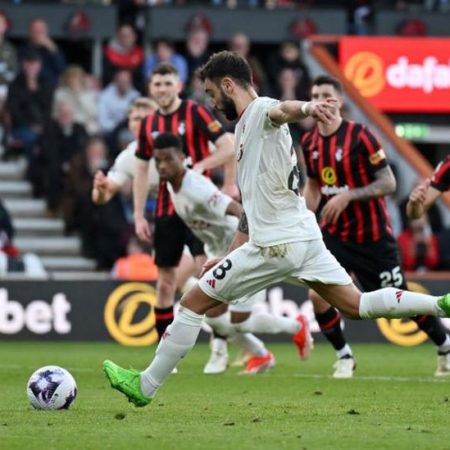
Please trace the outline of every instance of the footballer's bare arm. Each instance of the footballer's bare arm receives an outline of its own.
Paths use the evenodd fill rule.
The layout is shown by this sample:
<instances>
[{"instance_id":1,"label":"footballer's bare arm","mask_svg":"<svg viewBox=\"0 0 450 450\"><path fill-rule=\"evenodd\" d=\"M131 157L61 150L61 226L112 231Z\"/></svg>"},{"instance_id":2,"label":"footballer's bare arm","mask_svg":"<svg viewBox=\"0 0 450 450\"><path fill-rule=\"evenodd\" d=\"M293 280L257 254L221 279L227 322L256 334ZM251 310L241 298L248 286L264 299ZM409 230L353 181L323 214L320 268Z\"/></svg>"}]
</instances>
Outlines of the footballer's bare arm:
<instances>
[{"instance_id":1,"label":"footballer's bare arm","mask_svg":"<svg viewBox=\"0 0 450 450\"><path fill-rule=\"evenodd\" d=\"M427 179L425 182L415 187L411 193L407 204L406 211L409 218L413 219L417 219L421 217L442 194L442 192L436 189L430 185L430 179Z\"/></svg>"},{"instance_id":2,"label":"footballer's bare arm","mask_svg":"<svg viewBox=\"0 0 450 450\"><path fill-rule=\"evenodd\" d=\"M336 109L337 99L329 97L324 101L312 101L308 102L295 100L289 100L281 102L268 111L268 115L273 124L280 125L287 123L296 122L310 116L323 123L330 123L334 116L334 110Z\"/></svg>"},{"instance_id":3,"label":"footballer's bare arm","mask_svg":"<svg viewBox=\"0 0 450 450\"><path fill-rule=\"evenodd\" d=\"M396 187L396 182L395 177L390 167L386 166L376 172L375 177L376 179L371 183L364 187L352 189L349 192L351 201L355 200L362 201L384 196L391 194L395 191Z\"/></svg>"},{"instance_id":4,"label":"footballer's bare arm","mask_svg":"<svg viewBox=\"0 0 450 450\"><path fill-rule=\"evenodd\" d=\"M248 223L245 211L243 209L241 215L239 222L237 230L228 250L227 254L230 253L237 248L241 246L249 240L249 232Z\"/></svg>"}]
</instances>

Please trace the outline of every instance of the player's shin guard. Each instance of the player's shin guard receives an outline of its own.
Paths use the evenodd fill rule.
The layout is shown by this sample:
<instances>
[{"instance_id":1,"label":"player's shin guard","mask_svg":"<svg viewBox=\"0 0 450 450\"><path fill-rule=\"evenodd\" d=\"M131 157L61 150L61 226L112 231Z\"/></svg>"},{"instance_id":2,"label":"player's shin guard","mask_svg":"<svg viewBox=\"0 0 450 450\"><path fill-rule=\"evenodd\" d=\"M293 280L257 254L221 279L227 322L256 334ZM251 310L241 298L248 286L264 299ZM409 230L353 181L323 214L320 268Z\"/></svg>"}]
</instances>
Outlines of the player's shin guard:
<instances>
[{"instance_id":1,"label":"player's shin guard","mask_svg":"<svg viewBox=\"0 0 450 450\"><path fill-rule=\"evenodd\" d=\"M422 314L436 316L443 316L444 314L437 304L438 297L398 289L389 287L366 293L361 294L359 308L359 318L366 319L383 317L390 318L396 318L409 317Z\"/></svg>"},{"instance_id":2,"label":"player's shin guard","mask_svg":"<svg viewBox=\"0 0 450 450\"><path fill-rule=\"evenodd\" d=\"M300 325L298 321L281 316L276 316L265 313L252 313L248 319L240 323L233 324L234 328L239 332L262 333L276 334L280 333L284 333L292 335L298 332Z\"/></svg>"},{"instance_id":3,"label":"player's shin guard","mask_svg":"<svg viewBox=\"0 0 450 450\"><path fill-rule=\"evenodd\" d=\"M177 314L176 318L163 335L156 351L155 357L149 367L141 373L141 388L143 393L148 397L152 397L158 388L170 374L179 361L189 352L194 345L198 336L203 318L203 316L183 307L180 307Z\"/></svg>"}]
</instances>

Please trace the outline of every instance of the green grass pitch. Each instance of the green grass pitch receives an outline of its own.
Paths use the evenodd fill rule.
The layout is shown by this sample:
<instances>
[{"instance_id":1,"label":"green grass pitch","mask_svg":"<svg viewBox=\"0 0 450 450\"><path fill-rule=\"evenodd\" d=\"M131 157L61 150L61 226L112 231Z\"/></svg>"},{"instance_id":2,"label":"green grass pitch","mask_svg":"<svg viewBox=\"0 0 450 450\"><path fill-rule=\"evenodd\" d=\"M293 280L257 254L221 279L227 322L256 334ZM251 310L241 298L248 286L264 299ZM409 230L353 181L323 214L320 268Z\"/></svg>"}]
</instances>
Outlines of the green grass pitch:
<instances>
[{"instance_id":1,"label":"green grass pitch","mask_svg":"<svg viewBox=\"0 0 450 450\"><path fill-rule=\"evenodd\" d=\"M1 450L16 449L159 449L206 449L210 450L231 449L309 449L430 449L437 450L450 449L450 379L437 379L432 376L436 362L435 349L430 345L413 348L402 348L389 345L353 345L358 361L357 375L351 380L334 380L329 377L335 354L327 344L317 345L308 362L300 362L293 346L286 344L270 345L277 358L277 367L265 374L251 377L237 375L238 369L233 369L223 375L206 376L201 373L207 354L207 344L198 345L179 366L179 374L172 375L149 407L138 409L128 404L123 396L111 389L101 370L102 359L111 358L119 364L141 368L152 358L154 349L121 347L115 344L37 343L4 343L0 345L0 446ZM33 410L27 400L25 390L27 379L36 368L49 364L61 365L71 371L77 381L79 390L76 402L69 411L46 412Z\"/></svg>"}]
</instances>

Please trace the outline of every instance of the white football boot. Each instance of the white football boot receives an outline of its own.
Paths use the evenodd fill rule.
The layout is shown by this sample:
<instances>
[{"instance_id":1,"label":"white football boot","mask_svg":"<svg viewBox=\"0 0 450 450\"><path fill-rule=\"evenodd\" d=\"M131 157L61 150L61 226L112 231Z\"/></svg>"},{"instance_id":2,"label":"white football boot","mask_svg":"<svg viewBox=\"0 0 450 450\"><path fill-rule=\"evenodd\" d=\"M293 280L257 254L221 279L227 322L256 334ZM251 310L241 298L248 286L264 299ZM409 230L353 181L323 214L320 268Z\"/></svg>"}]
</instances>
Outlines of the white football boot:
<instances>
[{"instance_id":1,"label":"white football boot","mask_svg":"<svg viewBox=\"0 0 450 450\"><path fill-rule=\"evenodd\" d=\"M438 354L438 361L437 368L435 374L435 376L441 377L450 376L450 352L448 352L444 354Z\"/></svg>"},{"instance_id":2,"label":"white football boot","mask_svg":"<svg viewBox=\"0 0 450 450\"><path fill-rule=\"evenodd\" d=\"M228 364L228 358L227 341L223 339L216 338L212 340L211 347L211 354L209 359L203 370L203 374L217 374L225 372L227 368Z\"/></svg>"},{"instance_id":3,"label":"white football boot","mask_svg":"<svg viewBox=\"0 0 450 450\"><path fill-rule=\"evenodd\" d=\"M352 378L354 371L356 367L356 363L354 357L350 355L347 355L337 360L333 366L335 370L331 377L335 378L342 379L348 378Z\"/></svg>"}]
</instances>

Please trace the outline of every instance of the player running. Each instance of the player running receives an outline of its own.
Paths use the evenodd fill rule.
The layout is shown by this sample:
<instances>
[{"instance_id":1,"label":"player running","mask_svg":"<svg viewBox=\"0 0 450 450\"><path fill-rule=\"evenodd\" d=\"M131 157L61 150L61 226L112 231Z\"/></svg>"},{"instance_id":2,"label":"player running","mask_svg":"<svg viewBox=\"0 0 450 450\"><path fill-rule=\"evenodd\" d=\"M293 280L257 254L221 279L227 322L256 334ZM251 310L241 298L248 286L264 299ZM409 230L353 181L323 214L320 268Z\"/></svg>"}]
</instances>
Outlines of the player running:
<instances>
[{"instance_id":1,"label":"player running","mask_svg":"<svg viewBox=\"0 0 450 450\"><path fill-rule=\"evenodd\" d=\"M104 204L110 201L123 187L127 182L132 182L135 176L137 160L135 154L137 147L137 140L133 140L124 150L122 150L116 158L113 165L106 175L101 171L96 172L93 182L92 199L95 204ZM128 113L128 126L130 130L137 139L139 130L139 126L142 120L157 109L155 102L145 97L139 97L130 105ZM177 286L178 290L183 290L187 286L192 283L189 277L197 274L204 261L203 255L199 255L196 262L189 254L184 253L180 262L177 267L176 272ZM156 197L159 187L159 180L153 159L150 159L148 166L148 178L147 192Z\"/></svg>"},{"instance_id":2,"label":"player running","mask_svg":"<svg viewBox=\"0 0 450 450\"><path fill-rule=\"evenodd\" d=\"M242 210L241 205L222 192L206 177L184 167L184 155L181 142L176 136L170 133L162 133L153 142L153 155L160 179L166 182L176 213L205 245L206 254L210 259L225 254L234 236ZM286 333L292 335L302 359L307 359L312 343L305 316L300 315L297 320L275 316L265 313L251 313L252 306L257 302L265 299L265 290L248 298L239 300L228 307L232 317L227 313L225 304L218 307L218 314L214 317L208 316L204 319L218 334L236 338L242 341L242 337L236 334L249 333ZM274 357L259 340L254 337L246 339L247 345L246 351L254 356L250 358L243 373L248 374L259 373L274 365ZM216 337L212 343L212 353L203 373L219 373L226 370L228 359L226 340Z\"/></svg>"},{"instance_id":3,"label":"player running","mask_svg":"<svg viewBox=\"0 0 450 450\"><path fill-rule=\"evenodd\" d=\"M178 313L161 340L152 363L142 372L124 369L109 360L104 361L103 367L112 387L120 391L137 406L147 406L176 364L194 347L205 312L212 308L253 294L270 285L284 280L312 288L349 318L362 319L382 317L409 317L419 313L445 317L450 315L450 294L440 297L387 288L367 293L361 293L334 257L326 248L314 215L294 190L296 185L291 136L287 124L310 116L326 123L331 123L337 100L333 98L322 101L280 101L258 96L252 86L251 69L245 60L232 52L224 51L212 56L200 72L206 92L210 97L215 108L231 120L238 118L235 147L238 164L238 178L244 209L235 236L227 254L221 259L210 260L205 266L205 272L196 286L183 296Z\"/></svg>"},{"instance_id":4,"label":"player running","mask_svg":"<svg viewBox=\"0 0 450 450\"><path fill-rule=\"evenodd\" d=\"M328 123L318 122L316 127L304 135L301 142L306 165L307 179L303 194L308 208L315 212L321 207L320 224L325 244L342 266L356 277L365 292L389 286L407 290L406 278L401 268L397 243L393 235L384 197L394 192L396 182L381 144L369 128L359 123L344 120L339 112L343 102L341 85L335 78L321 75L312 82L312 100L325 101L329 98L338 98L333 119ZM341 326L339 313L317 293L310 289L309 296L313 303L315 315L322 332L335 349L338 357L333 374L334 378L351 378L356 365L351 348L347 343ZM437 318L421 315L411 319L426 333L438 348L438 363L435 376L450 375L450 338Z\"/></svg>"},{"instance_id":5,"label":"player running","mask_svg":"<svg viewBox=\"0 0 450 450\"><path fill-rule=\"evenodd\" d=\"M145 241L150 241L150 229L144 213L147 194L149 161L152 157L153 141L159 133L172 132L181 138L187 163L208 175L213 168L226 164L224 189L233 194L235 189L235 165L233 159L233 138L230 133L226 133L221 124L207 109L191 100L182 100L179 96L181 89L181 83L177 69L170 64L162 63L153 70L150 82L150 93L158 104L158 111L144 119L140 127L136 155L138 159L136 166L136 174L133 187L134 195L134 214L136 233L139 238ZM156 328L160 337L173 319L173 307L177 283L176 276L176 268L182 255L184 246L188 246L194 258L203 254L203 245L192 233L175 212L165 182L161 181L158 193L153 241L155 253L155 260L159 273L156 287L157 295L157 302L155 310L156 320ZM216 146L216 151L211 154L209 146L210 141Z\"/></svg>"}]
</instances>

